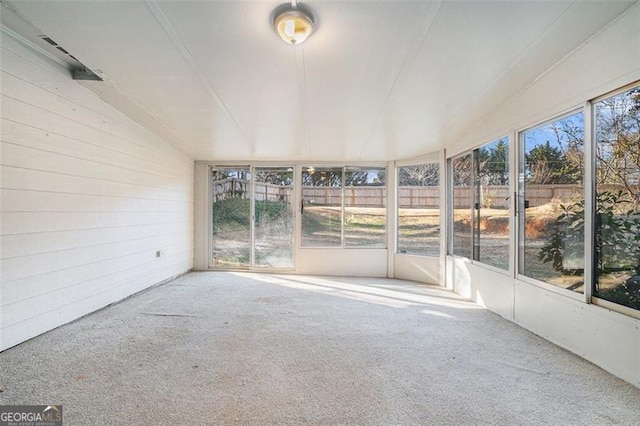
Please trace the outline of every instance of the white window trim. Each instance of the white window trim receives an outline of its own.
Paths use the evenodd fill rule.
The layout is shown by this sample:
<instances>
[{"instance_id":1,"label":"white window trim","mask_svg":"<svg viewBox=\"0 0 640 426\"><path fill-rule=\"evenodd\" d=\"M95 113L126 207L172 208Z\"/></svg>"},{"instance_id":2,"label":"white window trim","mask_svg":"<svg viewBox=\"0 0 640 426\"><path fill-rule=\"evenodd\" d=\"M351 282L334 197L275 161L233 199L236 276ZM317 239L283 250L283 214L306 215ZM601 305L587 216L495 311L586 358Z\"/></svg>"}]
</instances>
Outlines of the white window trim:
<instances>
[{"instance_id":1,"label":"white window trim","mask_svg":"<svg viewBox=\"0 0 640 426\"><path fill-rule=\"evenodd\" d=\"M438 153L427 156L418 157L421 161L415 159L398 163L398 162L395 163L394 178L394 195L395 215L394 237L393 254L407 256L416 256L422 258L440 258L442 253L442 245L440 242L438 254L423 254L411 252L402 253L398 251L399 241L399 232L400 226L399 222L398 201L398 185L400 169L404 167L416 166L430 163L433 164L438 164L439 180L440 181L439 190L440 205L442 206L442 173L443 165L440 160ZM440 237L442 237L442 220L440 220ZM440 219L442 219L442 208L440 211Z\"/></svg>"}]
</instances>

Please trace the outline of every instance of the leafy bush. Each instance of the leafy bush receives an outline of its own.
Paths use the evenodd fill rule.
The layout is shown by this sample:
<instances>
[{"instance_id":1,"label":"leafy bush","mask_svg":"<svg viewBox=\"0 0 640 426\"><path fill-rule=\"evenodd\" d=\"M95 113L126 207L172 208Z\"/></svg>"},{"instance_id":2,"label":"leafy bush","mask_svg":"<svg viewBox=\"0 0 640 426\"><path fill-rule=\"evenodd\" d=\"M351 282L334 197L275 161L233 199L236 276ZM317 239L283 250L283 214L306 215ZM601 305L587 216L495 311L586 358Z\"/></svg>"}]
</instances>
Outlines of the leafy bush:
<instances>
[{"instance_id":1,"label":"leafy bush","mask_svg":"<svg viewBox=\"0 0 640 426\"><path fill-rule=\"evenodd\" d=\"M636 274L640 273L640 214L632 209L625 210L623 206L630 206L632 202L626 193L620 191L615 193L609 192L604 192L598 195L597 203L596 228L596 268L602 271L629 270L635 270Z\"/></svg>"},{"instance_id":2,"label":"leafy bush","mask_svg":"<svg viewBox=\"0 0 640 426\"><path fill-rule=\"evenodd\" d=\"M631 271L632 276L613 288L597 290L598 296L613 302L640 309L640 214L634 209L625 209L633 204L627 193L622 191L614 192L605 191L598 194L596 202L595 267L599 275L621 272L626 272L620 276L627 277ZM551 262L555 270L568 274L581 272L582 270L567 268L567 248L581 244L584 240L584 201L561 206L562 212L557 218L548 236L547 244L541 248L538 257L544 263Z\"/></svg>"},{"instance_id":3,"label":"leafy bush","mask_svg":"<svg viewBox=\"0 0 640 426\"><path fill-rule=\"evenodd\" d=\"M616 270L634 270L640 274L640 215L632 209L626 210L620 210L623 206L630 205L631 201L623 191L617 192L602 192L597 195L596 226L596 268L606 272ZM564 268L566 255L566 247L582 244L584 240L584 200L566 205L559 205L562 211L553 224L546 245L542 247L538 255L539 259L546 263L551 261L554 269L567 273L571 273L571 269Z\"/></svg>"},{"instance_id":4,"label":"leafy bush","mask_svg":"<svg viewBox=\"0 0 640 426\"><path fill-rule=\"evenodd\" d=\"M561 213L552 224L547 244L543 246L538 254L538 258L544 263L552 262L552 265L555 270L568 274L573 274L580 273L584 267L578 268L565 268L565 261L568 256L567 247L583 247L584 241L584 200L567 205L560 204Z\"/></svg>"},{"instance_id":5,"label":"leafy bush","mask_svg":"<svg viewBox=\"0 0 640 426\"><path fill-rule=\"evenodd\" d=\"M640 275L634 275L621 284L613 288L599 291L598 296L606 300L640 310Z\"/></svg>"},{"instance_id":6,"label":"leafy bush","mask_svg":"<svg viewBox=\"0 0 640 426\"><path fill-rule=\"evenodd\" d=\"M213 224L214 230L219 231L240 226L245 227L249 226L250 220L250 204L251 200L237 197L233 197L214 202L212 208ZM283 202L271 201L256 201L255 209L256 223L260 223L264 220L274 220L279 218L287 212L288 204Z\"/></svg>"},{"instance_id":7,"label":"leafy bush","mask_svg":"<svg viewBox=\"0 0 640 426\"><path fill-rule=\"evenodd\" d=\"M284 202L263 200L265 201L256 201L255 209L256 219L256 223L260 223L264 220L272 220L277 219L287 214L288 204Z\"/></svg>"},{"instance_id":8,"label":"leafy bush","mask_svg":"<svg viewBox=\"0 0 640 426\"><path fill-rule=\"evenodd\" d=\"M236 197L220 200L214 203L212 207L213 228L216 232L225 229L240 226L248 226L249 222L250 206L250 200Z\"/></svg>"}]
</instances>

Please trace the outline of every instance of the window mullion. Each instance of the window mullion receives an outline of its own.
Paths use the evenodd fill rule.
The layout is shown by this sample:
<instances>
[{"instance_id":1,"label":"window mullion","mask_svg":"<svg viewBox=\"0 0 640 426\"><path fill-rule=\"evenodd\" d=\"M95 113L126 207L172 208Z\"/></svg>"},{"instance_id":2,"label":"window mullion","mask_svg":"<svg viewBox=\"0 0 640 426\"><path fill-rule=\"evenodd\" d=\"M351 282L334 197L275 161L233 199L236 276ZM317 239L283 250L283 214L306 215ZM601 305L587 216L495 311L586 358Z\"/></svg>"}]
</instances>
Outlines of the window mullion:
<instances>
[{"instance_id":1,"label":"window mullion","mask_svg":"<svg viewBox=\"0 0 640 426\"><path fill-rule=\"evenodd\" d=\"M345 192L346 176L346 172L347 168L343 165L341 176L341 246L344 250L347 246L345 239L345 221L346 217L345 212Z\"/></svg>"},{"instance_id":2,"label":"window mullion","mask_svg":"<svg viewBox=\"0 0 640 426\"><path fill-rule=\"evenodd\" d=\"M595 229L594 225L595 211L595 194L596 182L595 178L596 174L595 148L593 118L593 107L591 102L586 102L584 108L584 217L584 247L585 251L584 256L584 295L586 303L591 303L594 281L594 269Z\"/></svg>"}]
</instances>

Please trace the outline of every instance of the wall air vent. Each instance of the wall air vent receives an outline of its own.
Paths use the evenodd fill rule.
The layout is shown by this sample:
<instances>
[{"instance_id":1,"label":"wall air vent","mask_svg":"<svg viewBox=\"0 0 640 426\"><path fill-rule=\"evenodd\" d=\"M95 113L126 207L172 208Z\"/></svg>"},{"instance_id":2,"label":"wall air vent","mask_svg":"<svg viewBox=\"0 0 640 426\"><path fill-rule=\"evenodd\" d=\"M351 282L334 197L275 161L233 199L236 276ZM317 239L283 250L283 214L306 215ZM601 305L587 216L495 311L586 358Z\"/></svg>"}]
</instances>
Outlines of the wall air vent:
<instances>
[{"instance_id":1,"label":"wall air vent","mask_svg":"<svg viewBox=\"0 0 640 426\"><path fill-rule=\"evenodd\" d=\"M70 54L68 50L59 45L51 38L45 35L39 35L36 37L45 42L57 50L56 55L58 57L71 66L71 70L73 79L77 80L103 81L103 79L80 62L77 58ZM46 48L50 48L47 45Z\"/></svg>"},{"instance_id":2,"label":"wall air vent","mask_svg":"<svg viewBox=\"0 0 640 426\"><path fill-rule=\"evenodd\" d=\"M40 36L42 40L43 40L52 45L53 46L57 46L57 45L53 40L48 37L44 36Z\"/></svg>"},{"instance_id":3,"label":"wall air vent","mask_svg":"<svg viewBox=\"0 0 640 426\"><path fill-rule=\"evenodd\" d=\"M100 71L96 70L95 72L91 70L74 56L69 53L69 49L59 45L57 42L17 13L11 4L5 0L0 0L0 36L8 35L16 40L29 46L35 51L60 65L66 67L69 71L72 77L77 80L84 80L103 81L104 79Z\"/></svg>"},{"instance_id":4,"label":"wall air vent","mask_svg":"<svg viewBox=\"0 0 640 426\"><path fill-rule=\"evenodd\" d=\"M73 74L73 78L74 80L97 81L103 81L103 79L91 71L91 70L84 68L80 69L78 69L74 70Z\"/></svg>"}]
</instances>

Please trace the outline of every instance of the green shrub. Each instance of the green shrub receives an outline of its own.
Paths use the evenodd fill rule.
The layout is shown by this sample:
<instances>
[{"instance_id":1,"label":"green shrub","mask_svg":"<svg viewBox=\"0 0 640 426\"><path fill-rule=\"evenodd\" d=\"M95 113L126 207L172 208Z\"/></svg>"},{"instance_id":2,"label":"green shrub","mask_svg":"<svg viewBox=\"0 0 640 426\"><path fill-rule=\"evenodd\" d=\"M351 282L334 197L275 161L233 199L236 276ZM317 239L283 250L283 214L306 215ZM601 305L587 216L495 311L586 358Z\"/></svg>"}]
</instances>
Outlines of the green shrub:
<instances>
[{"instance_id":1,"label":"green shrub","mask_svg":"<svg viewBox=\"0 0 640 426\"><path fill-rule=\"evenodd\" d=\"M595 289L598 297L640 310L640 214L636 209L625 209L633 204L628 195L622 191L616 192L605 191L597 195L596 209L595 261L595 268L598 276L611 273L614 278L619 272L622 282L612 288ZM562 213L557 217L548 236L547 244L541 248L538 257L544 263L551 262L555 270L567 274L582 273L581 269L566 269L568 248L584 241L584 201L566 205L561 205Z\"/></svg>"},{"instance_id":2,"label":"green shrub","mask_svg":"<svg viewBox=\"0 0 640 426\"><path fill-rule=\"evenodd\" d=\"M239 226L244 227L249 226L250 220L250 204L251 200L237 197L216 201L212 206L213 228L215 231L228 230ZM256 201L255 209L256 223L260 223L264 220L275 220L281 217L287 213L288 205L287 203L275 201Z\"/></svg>"},{"instance_id":3,"label":"green shrub","mask_svg":"<svg viewBox=\"0 0 640 426\"><path fill-rule=\"evenodd\" d=\"M250 216L250 200L237 197L220 200L214 203L213 202L212 210L213 230L219 231L240 226L245 227L249 225Z\"/></svg>"},{"instance_id":4,"label":"green shrub","mask_svg":"<svg viewBox=\"0 0 640 426\"><path fill-rule=\"evenodd\" d=\"M270 201L266 200L264 201L256 201L255 209L256 219L256 223L261 223L262 220L272 220L277 219L282 217L288 213L288 204L284 202L274 201Z\"/></svg>"},{"instance_id":5,"label":"green shrub","mask_svg":"<svg viewBox=\"0 0 640 426\"><path fill-rule=\"evenodd\" d=\"M596 257L596 269L605 272L619 270L634 270L640 274L640 215L632 209L624 211L623 207L631 203L624 191L614 192L605 192L597 194L596 229L595 253ZM553 224L548 235L548 241L541 249L538 255L539 259L545 263L551 262L555 270L567 273L577 272L564 267L567 254L566 247L581 245L584 240L584 200L566 205L559 205L562 211Z\"/></svg>"}]
</instances>

